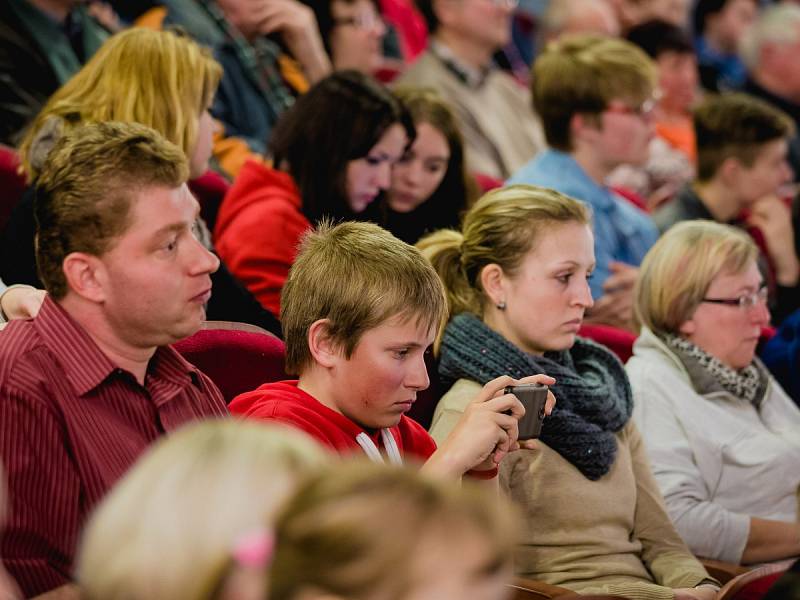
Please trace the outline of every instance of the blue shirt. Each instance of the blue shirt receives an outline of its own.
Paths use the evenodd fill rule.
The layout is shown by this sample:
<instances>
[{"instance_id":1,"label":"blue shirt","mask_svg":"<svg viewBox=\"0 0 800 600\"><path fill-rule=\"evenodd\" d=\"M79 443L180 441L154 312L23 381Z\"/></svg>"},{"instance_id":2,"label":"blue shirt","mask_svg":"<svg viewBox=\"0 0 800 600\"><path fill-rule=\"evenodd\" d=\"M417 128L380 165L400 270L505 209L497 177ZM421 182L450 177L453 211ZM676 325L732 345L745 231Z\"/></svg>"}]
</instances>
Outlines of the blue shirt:
<instances>
[{"instance_id":1,"label":"blue shirt","mask_svg":"<svg viewBox=\"0 0 800 600\"><path fill-rule=\"evenodd\" d=\"M602 285L610 274L609 264L612 260L638 266L658 237L658 232L650 217L626 200L618 196L607 187L596 184L570 155L551 149L540 153L514 174L506 184L527 184L550 188L588 204L592 210L597 265L590 283L593 297L598 298L603 295Z\"/></svg>"}]
</instances>

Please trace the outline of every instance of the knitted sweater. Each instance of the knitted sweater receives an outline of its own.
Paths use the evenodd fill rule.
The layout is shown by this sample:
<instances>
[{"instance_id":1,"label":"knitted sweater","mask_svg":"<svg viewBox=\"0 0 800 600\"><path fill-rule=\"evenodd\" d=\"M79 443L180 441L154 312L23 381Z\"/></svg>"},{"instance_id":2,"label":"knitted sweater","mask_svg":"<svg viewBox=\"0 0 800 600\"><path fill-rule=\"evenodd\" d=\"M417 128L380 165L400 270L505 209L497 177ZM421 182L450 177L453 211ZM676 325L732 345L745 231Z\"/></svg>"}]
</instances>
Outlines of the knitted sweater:
<instances>
[{"instance_id":1,"label":"knitted sweater","mask_svg":"<svg viewBox=\"0 0 800 600\"><path fill-rule=\"evenodd\" d=\"M581 593L605 593L645 600L667 600L675 597L671 588L693 587L705 580L712 581L701 564L693 557L676 532L666 512L661 495L651 473L638 430L631 421L616 435L618 446L617 457L609 472L598 481L591 481L557 453L541 442L536 451L520 450L506 457L500 467L500 485L520 507L524 516L515 563L517 574L568 588ZM463 379L457 382L438 404L431 429L433 438L440 442L452 429L458 417L480 388L477 383Z\"/></svg>"}]
</instances>

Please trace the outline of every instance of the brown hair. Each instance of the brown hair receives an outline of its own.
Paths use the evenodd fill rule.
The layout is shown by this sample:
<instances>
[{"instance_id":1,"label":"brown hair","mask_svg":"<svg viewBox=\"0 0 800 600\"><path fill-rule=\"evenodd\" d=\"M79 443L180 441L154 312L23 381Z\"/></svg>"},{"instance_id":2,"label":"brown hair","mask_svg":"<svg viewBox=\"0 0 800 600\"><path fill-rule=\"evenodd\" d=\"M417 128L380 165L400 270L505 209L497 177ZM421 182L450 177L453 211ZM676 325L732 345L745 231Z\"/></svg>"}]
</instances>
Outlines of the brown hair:
<instances>
[{"instance_id":1,"label":"brown hair","mask_svg":"<svg viewBox=\"0 0 800 600\"><path fill-rule=\"evenodd\" d=\"M599 116L613 99L623 99L635 103L643 102L652 95L656 80L656 69L654 63L640 48L625 40L603 36L583 34L564 36L548 44L542 54L536 59L532 71L532 91L534 108L541 118L547 142L551 147L564 151L572 151L571 120L574 115L582 113Z\"/></svg>"},{"instance_id":2,"label":"brown hair","mask_svg":"<svg viewBox=\"0 0 800 600\"><path fill-rule=\"evenodd\" d=\"M58 300L67 293L68 287L62 266L64 259L71 253L78 251L101 257L129 225L131 202L142 189L157 186L177 188L188 179L188 166L186 156L180 148L164 139L152 129L135 123L106 122L89 124L74 130L61 137L52 150L38 177L35 213L38 231L36 239L36 258L39 275L50 295Z\"/></svg>"},{"instance_id":3,"label":"brown hair","mask_svg":"<svg viewBox=\"0 0 800 600\"><path fill-rule=\"evenodd\" d=\"M712 179L725 160L733 157L748 168L752 165L765 144L792 136L795 128L791 118L787 114L764 101L742 93L709 96L694 109L693 116L694 127L696 133L698 162L697 171L697 179L702 182Z\"/></svg>"},{"instance_id":4,"label":"brown hair","mask_svg":"<svg viewBox=\"0 0 800 600\"><path fill-rule=\"evenodd\" d=\"M444 546L459 540L478 538L487 556L487 569L481 574L498 575L510 566L515 541L514 512L503 498L489 495L466 481L462 488L453 482L431 480L415 470L353 461L340 464L301 485L278 518L276 528L276 549L270 581L269 597L274 600L296 600L306 590L357 600L378 597L396 599L405 597L414 582L415 567L427 559L414 551L435 544Z\"/></svg>"},{"instance_id":5,"label":"brown hair","mask_svg":"<svg viewBox=\"0 0 800 600\"><path fill-rule=\"evenodd\" d=\"M335 226L325 223L304 236L299 253L291 269L281 297L281 319L286 347L286 372L299 373L312 361L307 339L310 326L317 320L329 319L328 333L342 348L345 356L349 358L364 333L397 315L407 319L414 319L429 328L441 324L446 310L446 302L441 282L433 269L415 248L397 239L387 231L371 223L346 222Z\"/></svg>"}]
</instances>

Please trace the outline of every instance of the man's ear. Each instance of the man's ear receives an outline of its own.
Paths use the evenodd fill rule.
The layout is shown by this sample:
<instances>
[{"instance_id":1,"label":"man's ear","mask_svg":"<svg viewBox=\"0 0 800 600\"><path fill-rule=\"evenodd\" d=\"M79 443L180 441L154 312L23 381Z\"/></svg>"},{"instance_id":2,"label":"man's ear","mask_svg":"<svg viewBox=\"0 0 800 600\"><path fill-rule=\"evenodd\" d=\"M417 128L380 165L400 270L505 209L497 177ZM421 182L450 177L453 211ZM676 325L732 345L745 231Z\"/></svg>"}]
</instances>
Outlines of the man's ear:
<instances>
[{"instance_id":1,"label":"man's ear","mask_svg":"<svg viewBox=\"0 0 800 600\"><path fill-rule=\"evenodd\" d=\"M106 268L102 260L96 256L81 252L74 252L67 255L63 260L62 267L68 287L72 292L85 299L96 303L100 303L106 300L106 288L108 280Z\"/></svg>"},{"instance_id":2,"label":"man's ear","mask_svg":"<svg viewBox=\"0 0 800 600\"><path fill-rule=\"evenodd\" d=\"M333 367L342 354L340 346L330 335L330 319L319 319L311 324L308 333L308 344L310 353L315 362L324 367Z\"/></svg>"},{"instance_id":3,"label":"man's ear","mask_svg":"<svg viewBox=\"0 0 800 600\"><path fill-rule=\"evenodd\" d=\"M731 187L738 187L738 182L742 174L746 167L743 164L737 157L726 157L720 165L715 174L721 181L724 184Z\"/></svg>"},{"instance_id":4,"label":"man's ear","mask_svg":"<svg viewBox=\"0 0 800 600\"><path fill-rule=\"evenodd\" d=\"M495 305L506 301L505 277L501 266L495 263L491 263L483 267L480 274L480 279L482 288L492 304Z\"/></svg>"}]
</instances>

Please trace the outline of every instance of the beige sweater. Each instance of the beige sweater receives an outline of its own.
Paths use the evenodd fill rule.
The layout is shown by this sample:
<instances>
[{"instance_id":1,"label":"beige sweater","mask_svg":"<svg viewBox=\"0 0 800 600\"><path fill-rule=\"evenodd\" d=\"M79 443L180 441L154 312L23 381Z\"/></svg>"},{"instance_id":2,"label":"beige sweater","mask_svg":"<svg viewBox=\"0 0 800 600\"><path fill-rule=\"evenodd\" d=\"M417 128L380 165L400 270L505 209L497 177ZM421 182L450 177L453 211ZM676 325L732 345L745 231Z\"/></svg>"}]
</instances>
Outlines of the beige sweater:
<instances>
[{"instance_id":1,"label":"beige sweater","mask_svg":"<svg viewBox=\"0 0 800 600\"><path fill-rule=\"evenodd\" d=\"M465 142L467 167L470 171L505 180L545 146L544 137L539 120L533 111L529 92L506 73L496 68L489 71L485 82L478 87L470 87L459 79L429 50L420 56L398 79L394 85L401 86L429 87L434 89L449 103L455 114Z\"/></svg>"},{"instance_id":2,"label":"beige sweater","mask_svg":"<svg viewBox=\"0 0 800 600\"><path fill-rule=\"evenodd\" d=\"M609 593L636 599L672 599L672 588L692 588L704 580L713 581L681 540L667 515L662 498L651 472L640 435L633 422L629 422L618 435L618 455L610 471L598 481L590 481L556 452L541 442L537 451L520 450L509 455L501 465L501 486L520 507L524 516L520 543L516 556L517 574L584 593ZM460 379L439 402L430 432L438 443L448 434L458 416L481 388L477 383Z\"/></svg>"}]
</instances>

